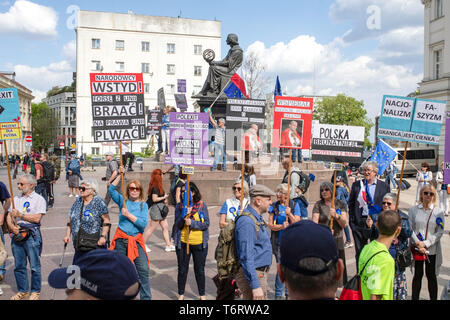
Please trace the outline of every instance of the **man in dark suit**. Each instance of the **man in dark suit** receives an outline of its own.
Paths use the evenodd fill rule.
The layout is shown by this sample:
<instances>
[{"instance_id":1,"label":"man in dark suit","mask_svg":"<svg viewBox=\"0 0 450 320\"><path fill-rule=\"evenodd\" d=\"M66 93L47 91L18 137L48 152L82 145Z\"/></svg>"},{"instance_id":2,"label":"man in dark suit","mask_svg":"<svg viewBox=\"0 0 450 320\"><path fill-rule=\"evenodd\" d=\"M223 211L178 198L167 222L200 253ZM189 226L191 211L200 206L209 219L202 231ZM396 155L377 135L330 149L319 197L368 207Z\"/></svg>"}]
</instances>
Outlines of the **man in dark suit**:
<instances>
[{"instance_id":1,"label":"man in dark suit","mask_svg":"<svg viewBox=\"0 0 450 320\"><path fill-rule=\"evenodd\" d=\"M369 241L376 238L376 232L375 225L378 214L382 209L382 201L385 194L390 192L390 187L384 182L377 178L378 172L378 166L377 162L366 162L362 167L362 171L364 175L364 179L354 182L351 189L348 205L349 209L349 224L352 230L355 245L356 261L356 265L358 265L359 256L362 249Z\"/></svg>"}]
</instances>

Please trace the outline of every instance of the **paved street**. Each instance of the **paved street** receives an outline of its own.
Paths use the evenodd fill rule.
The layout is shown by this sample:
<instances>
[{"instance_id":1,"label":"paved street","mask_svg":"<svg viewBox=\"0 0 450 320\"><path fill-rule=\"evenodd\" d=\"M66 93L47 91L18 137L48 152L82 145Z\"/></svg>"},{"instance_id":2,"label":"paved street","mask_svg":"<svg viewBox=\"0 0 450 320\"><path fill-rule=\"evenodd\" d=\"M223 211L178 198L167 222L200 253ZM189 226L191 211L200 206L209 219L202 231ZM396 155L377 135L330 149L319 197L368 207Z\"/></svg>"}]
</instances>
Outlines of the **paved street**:
<instances>
[{"instance_id":1,"label":"paved street","mask_svg":"<svg viewBox=\"0 0 450 320\"><path fill-rule=\"evenodd\" d=\"M50 299L53 291L48 285L47 279L51 270L58 267L61 258L63 247L62 240L65 234L68 211L74 202L74 198L68 198L68 188L63 174L55 186L55 205L48 212L42 221L42 230L44 245L41 260L42 264L43 286L40 299ZM162 300L173 300L177 298L177 265L175 252L168 253L164 251L165 246L160 228L152 236L150 240L152 251L149 255L151 271L151 287L153 299ZM210 229L210 238L206 269L206 294L208 299L215 299L216 288L211 278L216 274L216 263L214 259L214 251L216 247L219 230L218 223L219 219L218 214L220 207L213 206L209 208L211 222ZM446 233L442 239L443 257L444 262L438 280L439 287L438 296L440 296L443 286L450 278L450 238L448 234L450 223L450 219L446 217ZM7 300L17 292L14 274L14 260L11 253L9 237L7 237L7 249L9 254L6 267L7 271L5 280L0 285L4 292L0 300ZM416 184L413 178L407 179L413 185L408 191L402 192L400 208L406 210L413 204L415 199ZM189 273L185 296L186 299L198 299L197 289L192 266ZM83 177L97 179L101 185L100 190L101 197L105 194L106 187L100 180L104 173L104 168L98 168L96 172L82 172ZM345 250L349 277L355 274L354 248L350 248ZM274 258L268 279L269 287L269 298L273 300L276 266ZM111 236L112 237L117 226L118 218L118 209L116 205L110 204L110 215L113 226ZM73 256L73 247L70 243L66 252L63 265L67 266L71 263ZM0 180L8 185L7 173L5 168L0 168ZM428 299L427 284L424 276L421 298ZM65 299L65 290L57 290L55 300ZM174 210L171 206L168 221L170 230L174 219ZM408 269L407 276L409 290L411 286L412 274ZM13 180L15 194L17 194L16 184L18 180ZM309 208L310 216L313 205L312 203ZM198 186L201 188L201 181ZM231 170L230 174L234 174Z\"/></svg>"}]
</instances>

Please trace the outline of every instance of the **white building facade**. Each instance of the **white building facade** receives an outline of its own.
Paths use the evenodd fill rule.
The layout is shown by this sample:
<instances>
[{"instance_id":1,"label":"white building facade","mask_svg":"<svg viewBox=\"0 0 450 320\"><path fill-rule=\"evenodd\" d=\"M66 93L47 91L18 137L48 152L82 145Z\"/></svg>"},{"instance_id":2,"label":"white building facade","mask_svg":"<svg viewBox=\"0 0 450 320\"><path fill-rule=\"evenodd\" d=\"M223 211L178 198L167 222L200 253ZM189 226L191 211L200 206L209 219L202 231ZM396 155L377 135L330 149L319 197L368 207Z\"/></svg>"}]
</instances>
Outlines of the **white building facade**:
<instances>
[{"instance_id":1,"label":"white building facade","mask_svg":"<svg viewBox=\"0 0 450 320\"><path fill-rule=\"evenodd\" d=\"M420 93L419 98L447 101L447 112L450 112L450 1L446 0L421 0L424 5L424 77L420 85ZM439 163L444 160L445 122L442 128L440 142L438 150L439 158Z\"/></svg>"},{"instance_id":2,"label":"white building facade","mask_svg":"<svg viewBox=\"0 0 450 320\"><path fill-rule=\"evenodd\" d=\"M74 144L76 148L76 92L65 92L43 99L43 100L50 108L55 116L58 120L57 134L57 138L59 142L64 142L64 146L70 150ZM58 146L54 146L55 148L59 148L59 144Z\"/></svg>"},{"instance_id":3,"label":"white building facade","mask_svg":"<svg viewBox=\"0 0 450 320\"><path fill-rule=\"evenodd\" d=\"M78 25L76 29L76 40L77 72L76 76L77 98L77 113L76 130L77 154L103 154L108 151L117 152L117 147L115 143L95 143L92 134L92 117L89 73L115 73L119 72L130 73L143 73L145 106L153 110L157 103L157 90L164 87L166 105L176 107L174 93L178 93L178 80L186 80L186 96L188 104L188 111L194 111L192 95L198 93L202 87L208 72L208 65L201 55L205 49L213 49L216 55L215 60L219 60L221 55L221 22L217 21L138 15L132 13L124 14L104 12L96 12L79 10L78 15ZM133 141L132 152L142 152L148 144L149 137L146 141Z\"/></svg>"},{"instance_id":4,"label":"white building facade","mask_svg":"<svg viewBox=\"0 0 450 320\"><path fill-rule=\"evenodd\" d=\"M16 88L18 92L19 98L20 116L21 118L22 134L24 138L27 136L32 136L31 108L31 102L34 98L32 91L19 83L15 79L15 73L13 72L4 73L0 72L0 88ZM16 153L21 155L25 152L31 152L31 146L26 146L25 139L16 139L14 140L8 140L7 142L8 154ZM5 155L4 148L1 144L1 151L2 155Z\"/></svg>"}]
</instances>

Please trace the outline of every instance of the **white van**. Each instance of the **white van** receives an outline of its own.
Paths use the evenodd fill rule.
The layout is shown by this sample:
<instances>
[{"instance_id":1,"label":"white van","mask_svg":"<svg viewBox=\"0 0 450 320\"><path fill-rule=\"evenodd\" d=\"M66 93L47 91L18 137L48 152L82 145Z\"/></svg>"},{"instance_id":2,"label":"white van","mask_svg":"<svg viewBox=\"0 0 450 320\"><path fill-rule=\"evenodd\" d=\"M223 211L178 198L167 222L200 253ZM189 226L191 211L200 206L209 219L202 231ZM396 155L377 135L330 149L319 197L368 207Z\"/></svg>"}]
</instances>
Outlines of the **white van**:
<instances>
[{"instance_id":1,"label":"white van","mask_svg":"<svg viewBox=\"0 0 450 320\"><path fill-rule=\"evenodd\" d=\"M437 151L435 147L413 147L407 149L407 152L404 170L404 174L410 174L414 175L418 172L416 171L421 169L421 164L424 162L428 163L432 172L437 172L439 167L438 164L438 156ZM394 148L398 153L396 157L393 162L399 170L398 176L401 172L404 150L404 148Z\"/></svg>"}]
</instances>

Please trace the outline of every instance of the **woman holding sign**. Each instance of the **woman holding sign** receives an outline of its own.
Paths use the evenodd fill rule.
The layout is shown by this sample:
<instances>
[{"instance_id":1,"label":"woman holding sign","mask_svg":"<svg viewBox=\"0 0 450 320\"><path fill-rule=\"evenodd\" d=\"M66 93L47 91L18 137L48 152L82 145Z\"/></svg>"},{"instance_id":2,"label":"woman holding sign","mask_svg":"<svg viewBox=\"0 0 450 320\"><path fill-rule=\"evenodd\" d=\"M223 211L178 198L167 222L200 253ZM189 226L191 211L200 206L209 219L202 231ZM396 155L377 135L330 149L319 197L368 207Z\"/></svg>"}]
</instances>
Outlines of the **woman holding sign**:
<instances>
[{"instance_id":1,"label":"woman holding sign","mask_svg":"<svg viewBox=\"0 0 450 320\"><path fill-rule=\"evenodd\" d=\"M412 300L419 300L424 267L425 265L425 271L428 282L428 287L429 295L431 300L437 300L437 293L438 289L437 276L439 273L439 269L442 263L442 252L440 240L444 232L444 224L445 220L443 212L436 204L436 199L437 195L434 186L427 184L420 191L420 203L409 210L409 219L410 225L413 231L411 238L414 246L412 248L414 260L414 275L412 283Z\"/></svg>"},{"instance_id":2,"label":"woman holding sign","mask_svg":"<svg viewBox=\"0 0 450 320\"><path fill-rule=\"evenodd\" d=\"M348 223L348 206L341 200L334 199L334 204L332 204L333 196L333 184L327 181L320 184L320 199L322 200L317 201L313 208L312 220L316 223L330 226L331 220L335 220L332 226L332 232L338 248L339 256L343 261L345 267L343 277L339 285L342 286L346 284L347 280L347 272L345 256L344 239L344 234L343 230Z\"/></svg>"},{"instance_id":3,"label":"woman holding sign","mask_svg":"<svg viewBox=\"0 0 450 320\"><path fill-rule=\"evenodd\" d=\"M124 199L123 195L116 190L116 188L125 170L122 165L119 170L121 174L116 177L109 187L109 191L112 199L120 208L119 223L112 241L110 249L119 251L128 257L135 264L141 286L139 292L141 300L151 300L149 260L145 249L145 245L143 239L143 234L148 221L148 206L144 199L144 191L142 186L138 180L133 180L129 182L126 188L126 198Z\"/></svg>"},{"instance_id":4,"label":"woman holding sign","mask_svg":"<svg viewBox=\"0 0 450 320\"><path fill-rule=\"evenodd\" d=\"M206 257L208 252L209 226L210 223L208 210L206 205L202 200L201 194L197 186L192 181L182 189L183 197L183 203L176 205L175 218L176 233L174 235L178 265L178 277L177 277L179 300L184 300L184 295L191 255L193 256L194 266L194 271L198 289L200 300L206 300L205 291L205 269Z\"/></svg>"}]
</instances>

